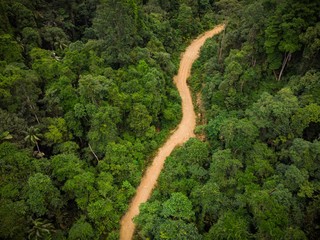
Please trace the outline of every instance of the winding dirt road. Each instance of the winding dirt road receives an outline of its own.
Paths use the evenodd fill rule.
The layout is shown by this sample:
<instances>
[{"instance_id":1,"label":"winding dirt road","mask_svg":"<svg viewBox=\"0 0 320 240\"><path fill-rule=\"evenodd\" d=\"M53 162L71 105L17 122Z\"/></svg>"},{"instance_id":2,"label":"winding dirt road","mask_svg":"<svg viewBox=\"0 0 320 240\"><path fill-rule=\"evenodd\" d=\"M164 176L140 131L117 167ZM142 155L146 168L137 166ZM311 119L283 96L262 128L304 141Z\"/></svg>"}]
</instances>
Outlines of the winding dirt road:
<instances>
[{"instance_id":1,"label":"winding dirt road","mask_svg":"<svg viewBox=\"0 0 320 240\"><path fill-rule=\"evenodd\" d=\"M190 75L192 64L198 58L200 49L206 39L210 38L219 33L224 29L225 25L218 25L213 29L204 33L192 42L188 47L182 57L179 70L178 75L173 78L182 100L182 107L183 115L182 120L176 130L159 150L153 161L152 165L148 168L137 189L136 194L133 199L127 212L123 217L121 221L120 240L131 240L135 229L135 226L132 219L139 214L139 205L147 201L150 196L152 191L156 184L159 175L163 167L165 160L171 153L175 147L184 143L190 138L194 136L194 130L196 123L196 117L189 88L187 85L187 79Z\"/></svg>"}]
</instances>

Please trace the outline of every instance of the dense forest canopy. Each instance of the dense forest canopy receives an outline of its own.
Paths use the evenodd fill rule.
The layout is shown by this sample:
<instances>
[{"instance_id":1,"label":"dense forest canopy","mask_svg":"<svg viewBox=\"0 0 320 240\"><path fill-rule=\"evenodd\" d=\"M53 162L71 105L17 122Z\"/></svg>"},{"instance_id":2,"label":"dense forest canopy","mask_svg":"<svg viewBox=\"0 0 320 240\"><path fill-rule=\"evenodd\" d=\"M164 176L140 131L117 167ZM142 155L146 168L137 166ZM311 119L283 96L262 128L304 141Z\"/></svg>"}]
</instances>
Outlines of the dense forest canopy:
<instances>
[{"instance_id":1,"label":"dense forest canopy","mask_svg":"<svg viewBox=\"0 0 320 240\"><path fill-rule=\"evenodd\" d=\"M119 239L119 224L144 170L154 152L162 143L181 118L180 99L172 80L177 68L180 53L190 39L214 24L213 1L184 1L94 0L13 0L1 0L0 5L0 167L1 171L0 192L0 239Z\"/></svg>"},{"instance_id":2,"label":"dense forest canopy","mask_svg":"<svg viewBox=\"0 0 320 240\"><path fill-rule=\"evenodd\" d=\"M232 0L142 0L0 0L0 239L119 239L119 222L152 155L179 121L181 116L180 99L172 80L176 72L180 53L192 38L218 23L227 22L227 27L219 38L209 40L203 48L189 81L195 96L200 92L203 100L197 107L201 117L197 131L205 140L192 139L168 158L157 188L149 201L141 206L141 213L135 220L138 226L136 239L317 239L320 234L320 65L320 1Z\"/></svg>"},{"instance_id":3,"label":"dense forest canopy","mask_svg":"<svg viewBox=\"0 0 320 240\"><path fill-rule=\"evenodd\" d=\"M214 18L227 21L225 32L219 36L219 40L208 40L204 46L199 59L194 66L190 83L196 99L200 92L202 97L198 107L199 115L197 133L206 137L204 141L193 139L173 153L167 160L156 190L149 201L141 206L141 213L135 220L138 225L137 237L144 239L318 239L320 222L320 74L320 40L319 23L320 1L298 1L290 0L282 1L261 0L257 1L216 1L217 14Z\"/></svg>"}]
</instances>

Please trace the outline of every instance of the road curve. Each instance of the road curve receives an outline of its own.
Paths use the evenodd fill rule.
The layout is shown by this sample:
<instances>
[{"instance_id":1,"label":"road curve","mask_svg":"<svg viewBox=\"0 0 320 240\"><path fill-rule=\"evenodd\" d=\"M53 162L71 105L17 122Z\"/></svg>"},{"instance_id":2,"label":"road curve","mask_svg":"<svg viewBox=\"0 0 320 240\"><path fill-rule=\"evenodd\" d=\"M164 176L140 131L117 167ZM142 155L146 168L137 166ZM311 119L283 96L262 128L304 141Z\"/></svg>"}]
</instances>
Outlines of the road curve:
<instances>
[{"instance_id":1,"label":"road curve","mask_svg":"<svg viewBox=\"0 0 320 240\"><path fill-rule=\"evenodd\" d=\"M190 138L194 136L194 131L196 124L196 117L189 88L187 85L187 79L190 75L192 64L198 58L200 49L206 39L210 38L219 33L226 27L222 24L217 26L213 29L204 33L196 39L188 46L181 59L178 74L173 78L182 100L182 108L183 114L182 119L176 130L169 138L163 146L159 150L153 161L152 165L147 170L141 181L141 182L131 203L128 210L121 220L120 240L131 240L134 234L135 226L132 219L139 214L139 208L140 204L146 202L150 196L152 191L156 184L158 178L163 167L165 160L171 153L175 147L184 143Z\"/></svg>"}]
</instances>

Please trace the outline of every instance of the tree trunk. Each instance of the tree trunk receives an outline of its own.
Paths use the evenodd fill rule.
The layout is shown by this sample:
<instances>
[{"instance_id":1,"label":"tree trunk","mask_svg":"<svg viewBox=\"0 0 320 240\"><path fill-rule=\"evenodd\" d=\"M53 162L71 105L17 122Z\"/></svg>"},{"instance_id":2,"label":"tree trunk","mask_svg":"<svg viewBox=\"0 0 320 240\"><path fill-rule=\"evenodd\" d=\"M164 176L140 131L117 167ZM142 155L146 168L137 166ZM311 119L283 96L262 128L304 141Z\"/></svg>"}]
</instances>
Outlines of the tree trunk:
<instances>
[{"instance_id":1,"label":"tree trunk","mask_svg":"<svg viewBox=\"0 0 320 240\"><path fill-rule=\"evenodd\" d=\"M278 78L277 74L275 70L273 70L273 74L276 80L278 80Z\"/></svg>"},{"instance_id":2,"label":"tree trunk","mask_svg":"<svg viewBox=\"0 0 320 240\"><path fill-rule=\"evenodd\" d=\"M30 104L30 107L33 111L33 113L35 117L38 124L40 124L40 122L36 113L35 110L34 106Z\"/></svg>"},{"instance_id":3,"label":"tree trunk","mask_svg":"<svg viewBox=\"0 0 320 240\"><path fill-rule=\"evenodd\" d=\"M36 146L39 154L40 153L41 153L39 146L36 140L35 142Z\"/></svg>"},{"instance_id":4,"label":"tree trunk","mask_svg":"<svg viewBox=\"0 0 320 240\"><path fill-rule=\"evenodd\" d=\"M241 81L240 86L240 92L243 93L243 89L245 82L246 81Z\"/></svg>"},{"instance_id":5,"label":"tree trunk","mask_svg":"<svg viewBox=\"0 0 320 240\"><path fill-rule=\"evenodd\" d=\"M93 154L97 161L99 162L99 159L93 150L89 142L88 145L90 150Z\"/></svg>"},{"instance_id":6,"label":"tree trunk","mask_svg":"<svg viewBox=\"0 0 320 240\"><path fill-rule=\"evenodd\" d=\"M281 70L278 77L278 81L280 81L283 74L283 72L287 64L287 63L291 58L291 54L290 52L287 54L285 54L285 57L283 61Z\"/></svg>"},{"instance_id":7,"label":"tree trunk","mask_svg":"<svg viewBox=\"0 0 320 240\"><path fill-rule=\"evenodd\" d=\"M36 119L37 123L40 124L40 122L36 113L36 110L31 101L29 97L26 92L25 88L23 88L25 95L27 99L27 101L31 111Z\"/></svg>"}]
</instances>

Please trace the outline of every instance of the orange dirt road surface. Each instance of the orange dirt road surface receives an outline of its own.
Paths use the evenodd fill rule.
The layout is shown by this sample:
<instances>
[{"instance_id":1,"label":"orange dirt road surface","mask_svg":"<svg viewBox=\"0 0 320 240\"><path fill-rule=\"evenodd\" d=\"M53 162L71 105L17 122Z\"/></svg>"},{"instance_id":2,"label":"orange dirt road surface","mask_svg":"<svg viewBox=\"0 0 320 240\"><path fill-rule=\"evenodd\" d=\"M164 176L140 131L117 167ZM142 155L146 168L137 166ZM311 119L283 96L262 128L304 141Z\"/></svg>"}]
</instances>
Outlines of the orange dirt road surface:
<instances>
[{"instance_id":1,"label":"orange dirt road surface","mask_svg":"<svg viewBox=\"0 0 320 240\"><path fill-rule=\"evenodd\" d=\"M159 149L157 154L154 159L152 165L147 170L141 181L141 182L131 203L128 210L121 220L120 240L131 240L134 234L135 226L132 219L139 214L139 208L140 204L146 202L150 196L159 176L164 164L165 160L171 153L175 147L184 143L190 138L195 136L194 131L196 124L196 117L189 88L187 85L187 79L190 75L192 64L198 58L200 49L206 39L210 38L219 33L224 29L225 25L222 24L217 26L213 29L204 33L196 39L188 46L181 59L178 75L173 78L182 100L182 105L183 117L175 132L171 135L164 145Z\"/></svg>"}]
</instances>

